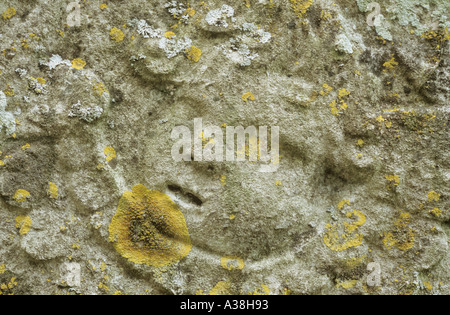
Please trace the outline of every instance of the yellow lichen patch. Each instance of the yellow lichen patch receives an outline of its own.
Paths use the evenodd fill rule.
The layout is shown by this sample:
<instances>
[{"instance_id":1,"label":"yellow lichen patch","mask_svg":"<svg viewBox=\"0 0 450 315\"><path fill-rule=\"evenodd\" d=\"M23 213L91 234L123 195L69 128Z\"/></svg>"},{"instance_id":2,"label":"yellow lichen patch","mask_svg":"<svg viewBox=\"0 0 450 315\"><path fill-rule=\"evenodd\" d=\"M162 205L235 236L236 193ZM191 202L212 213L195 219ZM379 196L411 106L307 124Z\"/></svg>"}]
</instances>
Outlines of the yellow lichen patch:
<instances>
[{"instance_id":1,"label":"yellow lichen patch","mask_svg":"<svg viewBox=\"0 0 450 315\"><path fill-rule=\"evenodd\" d=\"M432 284L428 281L424 281L426 282L423 282L423 284L428 291L431 291L433 288Z\"/></svg>"},{"instance_id":2,"label":"yellow lichen patch","mask_svg":"<svg viewBox=\"0 0 450 315\"><path fill-rule=\"evenodd\" d=\"M324 96L329 94L333 89L332 87L325 83L324 85L323 83L323 88L325 89L320 91L320 95Z\"/></svg>"},{"instance_id":3,"label":"yellow lichen patch","mask_svg":"<svg viewBox=\"0 0 450 315\"><path fill-rule=\"evenodd\" d=\"M441 195L438 193L434 191L432 191L427 194L428 202L439 201Z\"/></svg>"},{"instance_id":4,"label":"yellow lichen patch","mask_svg":"<svg viewBox=\"0 0 450 315\"><path fill-rule=\"evenodd\" d=\"M194 62L198 62L200 60L202 53L201 49L194 46L191 46L189 50L188 48L186 51L186 57L190 60Z\"/></svg>"},{"instance_id":5,"label":"yellow lichen patch","mask_svg":"<svg viewBox=\"0 0 450 315\"><path fill-rule=\"evenodd\" d=\"M364 143L364 140L360 139L358 139L358 141L356 143L357 146L362 147L363 147Z\"/></svg>"},{"instance_id":6,"label":"yellow lichen patch","mask_svg":"<svg viewBox=\"0 0 450 315\"><path fill-rule=\"evenodd\" d=\"M345 281L335 280L337 281L336 288L350 289L354 287L357 284L357 280L351 280Z\"/></svg>"},{"instance_id":7,"label":"yellow lichen patch","mask_svg":"<svg viewBox=\"0 0 450 315\"><path fill-rule=\"evenodd\" d=\"M215 287L210 290L209 295L231 295L231 282L229 281L219 281L216 285Z\"/></svg>"},{"instance_id":8,"label":"yellow lichen patch","mask_svg":"<svg viewBox=\"0 0 450 315\"><path fill-rule=\"evenodd\" d=\"M249 295L268 295L270 294L270 290L268 286L264 284L262 284L260 290L256 289L252 292L249 292Z\"/></svg>"},{"instance_id":9,"label":"yellow lichen patch","mask_svg":"<svg viewBox=\"0 0 450 315\"><path fill-rule=\"evenodd\" d=\"M290 0L291 4L291 7L295 14L299 17L303 17L306 13L309 8L313 3L313 0Z\"/></svg>"},{"instance_id":10,"label":"yellow lichen patch","mask_svg":"<svg viewBox=\"0 0 450 315\"><path fill-rule=\"evenodd\" d=\"M22 235L26 235L30 230L30 228L32 224L32 220L30 217L21 215L21 216L16 217L15 221L16 221L15 227L19 229L19 234Z\"/></svg>"},{"instance_id":11,"label":"yellow lichen patch","mask_svg":"<svg viewBox=\"0 0 450 315\"><path fill-rule=\"evenodd\" d=\"M415 240L416 231L409 228L411 221L411 215L405 212L401 213L399 217L394 224L395 228L395 231L386 233L384 233L383 243L385 247L389 250L395 247L402 251L406 251L410 249L414 246Z\"/></svg>"},{"instance_id":12,"label":"yellow lichen patch","mask_svg":"<svg viewBox=\"0 0 450 315\"><path fill-rule=\"evenodd\" d=\"M58 188L54 183L50 182L49 181L49 185L48 189L47 194L48 195L50 199L57 199L58 195Z\"/></svg>"},{"instance_id":13,"label":"yellow lichen patch","mask_svg":"<svg viewBox=\"0 0 450 315\"><path fill-rule=\"evenodd\" d=\"M119 29L115 27L113 27L110 31L110 35L111 39L117 42L121 42L123 41L125 36L123 32Z\"/></svg>"},{"instance_id":14,"label":"yellow lichen patch","mask_svg":"<svg viewBox=\"0 0 450 315\"><path fill-rule=\"evenodd\" d=\"M165 33L164 36L169 39L171 39L176 36L174 32L170 31L169 31Z\"/></svg>"},{"instance_id":15,"label":"yellow lichen patch","mask_svg":"<svg viewBox=\"0 0 450 315\"><path fill-rule=\"evenodd\" d=\"M339 90L338 94L340 99L346 98L346 97L350 96L351 92L347 90L344 88L340 90Z\"/></svg>"},{"instance_id":16,"label":"yellow lichen patch","mask_svg":"<svg viewBox=\"0 0 450 315\"><path fill-rule=\"evenodd\" d=\"M0 161L0 167L3 166L7 165L1 160Z\"/></svg>"},{"instance_id":17,"label":"yellow lichen patch","mask_svg":"<svg viewBox=\"0 0 450 315\"><path fill-rule=\"evenodd\" d=\"M93 91L95 95L99 95L100 96L106 93L108 93L108 91L104 84L101 82L97 82L93 87Z\"/></svg>"},{"instance_id":18,"label":"yellow lichen patch","mask_svg":"<svg viewBox=\"0 0 450 315\"><path fill-rule=\"evenodd\" d=\"M398 186L400 183L400 177L397 175L387 175L385 176L386 180L387 180L392 184L396 186Z\"/></svg>"},{"instance_id":19,"label":"yellow lichen patch","mask_svg":"<svg viewBox=\"0 0 450 315\"><path fill-rule=\"evenodd\" d=\"M104 153L106 161L109 162L116 158L117 157L115 149L111 147L107 147L104 149Z\"/></svg>"},{"instance_id":20,"label":"yellow lichen patch","mask_svg":"<svg viewBox=\"0 0 450 315\"><path fill-rule=\"evenodd\" d=\"M222 185L222 186L226 186L226 176L222 175L224 176L221 176L220 181Z\"/></svg>"},{"instance_id":21,"label":"yellow lichen patch","mask_svg":"<svg viewBox=\"0 0 450 315\"><path fill-rule=\"evenodd\" d=\"M86 62L83 60L79 58L77 58L71 61L72 65L72 67L78 70L79 70L83 69L86 65Z\"/></svg>"},{"instance_id":22,"label":"yellow lichen patch","mask_svg":"<svg viewBox=\"0 0 450 315\"><path fill-rule=\"evenodd\" d=\"M344 231L342 232L338 225L334 225L328 224L324 227L326 231L323 237L324 244L332 250L335 251L343 251L353 247L357 247L361 245L363 240L363 234L355 232L366 222L366 218L364 214L360 211L355 209L351 214L346 217L356 217L357 219L355 222L351 223L344 222Z\"/></svg>"},{"instance_id":23,"label":"yellow lichen patch","mask_svg":"<svg viewBox=\"0 0 450 315\"><path fill-rule=\"evenodd\" d=\"M1 264L3 265L0 265L0 274L4 274L6 270L6 268L5 264Z\"/></svg>"},{"instance_id":24,"label":"yellow lichen patch","mask_svg":"<svg viewBox=\"0 0 450 315\"><path fill-rule=\"evenodd\" d=\"M100 4L99 8L102 10L104 10L108 8L107 4L103 3L101 4Z\"/></svg>"},{"instance_id":25,"label":"yellow lichen patch","mask_svg":"<svg viewBox=\"0 0 450 315\"><path fill-rule=\"evenodd\" d=\"M151 266L159 267L172 264L182 259L188 255L192 247L190 238L184 216L175 203L166 195L158 191L149 190L143 185L135 185L131 191L126 191L120 200L117 211L113 218L109 227L109 241L113 243L115 248L120 255L137 264L145 264Z\"/></svg>"},{"instance_id":26,"label":"yellow lichen patch","mask_svg":"<svg viewBox=\"0 0 450 315\"><path fill-rule=\"evenodd\" d=\"M249 101L247 100L255 101L255 96L250 92L248 92L242 95L242 100L245 102Z\"/></svg>"},{"instance_id":27,"label":"yellow lichen patch","mask_svg":"<svg viewBox=\"0 0 450 315\"><path fill-rule=\"evenodd\" d=\"M392 58L387 62L383 64L384 68L383 72L388 72L395 69L399 64L395 59L395 58L393 55Z\"/></svg>"},{"instance_id":28,"label":"yellow lichen patch","mask_svg":"<svg viewBox=\"0 0 450 315\"><path fill-rule=\"evenodd\" d=\"M30 148L31 147L30 144L26 143L28 144L26 144L20 148L23 150L24 151Z\"/></svg>"},{"instance_id":29,"label":"yellow lichen patch","mask_svg":"<svg viewBox=\"0 0 450 315\"><path fill-rule=\"evenodd\" d=\"M11 7L12 8L9 8L3 12L2 16L4 20L6 20L10 19L14 16L17 14L15 13L17 13L15 8Z\"/></svg>"},{"instance_id":30,"label":"yellow lichen patch","mask_svg":"<svg viewBox=\"0 0 450 315\"><path fill-rule=\"evenodd\" d=\"M223 268L231 271L232 270L241 270L244 268L245 264L242 258L235 256L223 256L225 257L221 257L220 263Z\"/></svg>"},{"instance_id":31,"label":"yellow lichen patch","mask_svg":"<svg viewBox=\"0 0 450 315\"><path fill-rule=\"evenodd\" d=\"M29 198L31 197L30 193L28 191L21 189L20 189L16 191L13 197L13 199L17 201L18 202L24 202Z\"/></svg>"},{"instance_id":32,"label":"yellow lichen patch","mask_svg":"<svg viewBox=\"0 0 450 315\"><path fill-rule=\"evenodd\" d=\"M345 205L349 205L350 207L350 201L348 200L343 200L339 202L338 205L338 209L341 210L342 210L342 209Z\"/></svg>"},{"instance_id":33,"label":"yellow lichen patch","mask_svg":"<svg viewBox=\"0 0 450 315\"><path fill-rule=\"evenodd\" d=\"M438 208L434 208L430 210L429 213L432 214L437 217L441 217L443 213L443 211Z\"/></svg>"},{"instance_id":34,"label":"yellow lichen patch","mask_svg":"<svg viewBox=\"0 0 450 315\"><path fill-rule=\"evenodd\" d=\"M340 112L339 114L339 109L337 108L337 104L336 100L333 100L330 104L330 109L332 114L336 116L339 116Z\"/></svg>"}]
</instances>

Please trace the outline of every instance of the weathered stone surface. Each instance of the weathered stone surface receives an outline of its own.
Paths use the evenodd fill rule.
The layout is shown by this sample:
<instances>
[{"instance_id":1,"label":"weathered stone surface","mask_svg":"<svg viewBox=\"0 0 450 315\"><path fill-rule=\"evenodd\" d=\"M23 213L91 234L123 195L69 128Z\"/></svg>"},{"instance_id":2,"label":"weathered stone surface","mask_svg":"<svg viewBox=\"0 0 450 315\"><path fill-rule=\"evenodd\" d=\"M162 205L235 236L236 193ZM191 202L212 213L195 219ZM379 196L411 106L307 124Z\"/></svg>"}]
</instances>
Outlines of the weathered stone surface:
<instances>
[{"instance_id":1,"label":"weathered stone surface","mask_svg":"<svg viewBox=\"0 0 450 315\"><path fill-rule=\"evenodd\" d=\"M448 0L378 0L379 8L367 0L331 0L135 1L80 1L80 26L75 25L77 10L66 12L69 1L28 1L10 0L0 2L0 285L11 283L1 294L202 294L449 294L450 176L449 164L450 6ZM217 126L225 134L227 126L279 126L279 162L272 172L261 172L262 161L249 162L251 144L247 148L245 162L215 161L174 161L172 129L185 125L205 149L220 140L194 131L194 118L201 118L204 126Z\"/></svg>"}]
</instances>

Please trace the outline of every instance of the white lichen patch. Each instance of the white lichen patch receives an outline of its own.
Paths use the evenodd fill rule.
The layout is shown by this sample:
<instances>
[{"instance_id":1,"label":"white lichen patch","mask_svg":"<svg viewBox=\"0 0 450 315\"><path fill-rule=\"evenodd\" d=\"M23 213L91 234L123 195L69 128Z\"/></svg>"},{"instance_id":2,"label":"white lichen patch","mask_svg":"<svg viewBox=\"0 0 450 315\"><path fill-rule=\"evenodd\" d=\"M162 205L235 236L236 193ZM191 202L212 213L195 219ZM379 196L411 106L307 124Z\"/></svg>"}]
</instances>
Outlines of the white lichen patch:
<instances>
[{"instance_id":1,"label":"white lichen patch","mask_svg":"<svg viewBox=\"0 0 450 315\"><path fill-rule=\"evenodd\" d=\"M7 102L5 94L1 91L0 92L0 132L2 132L3 128L5 129L6 133L8 136L14 134L16 125L16 122L14 117L12 113L8 112L6 112L6 108Z\"/></svg>"},{"instance_id":2,"label":"white lichen patch","mask_svg":"<svg viewBox=\"0 0 450 315\"><path fill-rule=\"evenodd\" d=\"M97 119L101 116L103 112L102 108L98 106L92 107L83 106L79 100L78 103L73 105L68 115L70 117L78 117L79 119L87 122L90 123Z\"/></svg>"},{"instance_id":3,"label":"white lichen patch","mask_svg":"<svg viewBox=\"0 0 450 315\"><path fill-rule=\"evenodd\" d=\"M246 33L245 34L244 36L249 36L254 39L258 41L259 43L264 44L269 42L271 38L271 33L265 31L253 23L248 23L246 22L239 28Z\"/></svg>"},{"instance_id":4,"label":"white lichen patch","mask_svg":"<svg viewBox=\"0 0 450 315\"><path fill-rule=\"evenodd\" d=\"M130 23L137 28L137 33L145 38L161 38L164 32L160 29L156 29L148 24L146 20L135 20Z\"/></svg>"},{"instance_id":5,"label":"white lichen patch","mask_svg":"<svg viewBox=\"0 0 450 315\"><path fill-rule=\"evenodd\" d=\"M188 49L190 48L192 44L192 40L188 38L178 39L177 40L175 36L171 38L168 38L164 37L160 39L159 44L159 48L163 50L167 57L167 58L171 58L175 57L181 53L183 53Z\"/></svg>"},{"instance_id":6,"label":"white lichen patch","mask_svg":"<svg viewBox=\"0 0 450 315\"><path fill-rule=\"evenodd\" d=\"M236 20L234 17L235 10L230 6L225 4L219 9L217 9L209 11L205 18L205 20L209 25L213 26L217 26L226 28L229 26L228 21L230 18L231 22L235 22Z\"/></svg>"},{"instance_id":7,"label":"white lichen patch","mask_svg":"<svg viewBox=\"0 0 450 315\"><path fill-rule=\"evenodd\" d=\"M352 44L348 38L345 34L339 34L336 39L336 43L335 44L338 51L343 53L352 54L353 52L353 48Z\"/></svg>"},{"instance_id":8,"label":"white lichen patch","mask_svg":"<svg viewBox=\"0 0 450 315\"><path fill-rule=\"evenodd\" d=\"M72 64L71 64L70 60L63 60L61 56L59 55L52 55L52 58L51 56L48 62L41 63L44 65L49 67L49 70L57 69L55 68L60 65L64 65L70 67L71 67Z\"/></svg>"},{"instance_id":9,"label":"white lichen patch","mask_svg":"<svg viewBox=\"0 0 450 315\"><path fill-rule=\"evenodd\" d=\"M229 47L221 46L222 51L223 49L223 54L227 56L229 60L230 60L243 66L251 66L251 61L260 56L256 53L252 53L247 45L241 42L239 39L231 38L229 41L230 45Z\"/></svg>"}]
</instances>

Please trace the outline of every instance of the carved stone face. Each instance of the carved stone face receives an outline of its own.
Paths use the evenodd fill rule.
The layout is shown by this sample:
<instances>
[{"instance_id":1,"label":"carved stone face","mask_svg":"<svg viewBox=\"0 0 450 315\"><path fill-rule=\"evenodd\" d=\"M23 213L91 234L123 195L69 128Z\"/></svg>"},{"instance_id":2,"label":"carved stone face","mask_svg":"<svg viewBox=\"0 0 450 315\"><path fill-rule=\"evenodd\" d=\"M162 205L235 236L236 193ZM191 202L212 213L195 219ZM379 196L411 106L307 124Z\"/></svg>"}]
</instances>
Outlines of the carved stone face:
<instances>
[{"instance_id":1,"label":"carved stone face","mask_svg":"<svg viewBox=\"0 0 450 315\"><path fill-rule=\"evenodd\" d=\"M367 25L367 1L332 3L306 0L275 1L214 1L189 4L185 1L115 1L103 6L81 3L81 26L56 28L52 20L65 20L64 0L47 9L35 3L17 4L17 15L3 20L0 66L7 111L17 121L14 137L2 132L0 142L0 202L0 222L22 215L32 221L28 231L0 248L2 256L29 267L12 254L18 248L35 259L38 266L57 270L67 259L90 269L109 273L111 289L141 294L143 285L154 293L249 293L343 293L405 293L401 286L385 283L377 289L366 285L368 263L380 263L383 280L406 277L410 284L417 280L414 274L427 270L448 281L448 271L438 263L448 263L448 177L447 138L448 110L448 34L443 20L438 26L427 20L420 27L399 8L409 11L409 2L380 3L382 15L372 27ZM176 141L170 135L176 126L185 126L206 146L212 140L194 132L194 118L201 118L204 126L219 126L225 134L226 126L278 126L280 162L275 172L259 172L260 162L238 162L175 161L170 153ZM156 216L150 206L127 221L122 202L139 202L150 190L172 205ZM82 293L103 293L94 272L78 290ZM0 244L18 229L11 225L0 226ZM171 259L153 260L145 256L150 252ZM115 243L123 231L127 237L124 246ZM398 265L412 268L400 275ZM13 198L19 192L29 192L25 198ZM182 232L170 224L180 223L183 219ZM144 187L146 192L136 193L134 187ZM123 288L114 287L120 278ZM15 41L24 37L20 48Z\"/></svg>"}]
</instances>

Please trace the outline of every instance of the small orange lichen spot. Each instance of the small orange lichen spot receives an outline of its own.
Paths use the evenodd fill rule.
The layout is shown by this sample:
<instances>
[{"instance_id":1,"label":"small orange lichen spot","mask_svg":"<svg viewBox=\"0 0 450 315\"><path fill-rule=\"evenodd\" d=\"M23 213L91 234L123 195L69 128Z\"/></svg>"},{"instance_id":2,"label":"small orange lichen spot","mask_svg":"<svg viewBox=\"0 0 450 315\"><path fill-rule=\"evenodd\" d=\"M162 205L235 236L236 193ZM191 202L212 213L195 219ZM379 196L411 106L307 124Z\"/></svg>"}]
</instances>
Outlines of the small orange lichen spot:
<instances>
[{"instance_id":1,"label":"small orange lichen spot","mask_svg":"<svg viewBox=\"0 0 450 315\"><path fill-rule=\"evenodd\" d=\"M30 193L28 191L21 189L20 189L16 191L13 197L13 199L17 201L18 202L24 202L31 197Z\"/></svg>"},{"instance_id":2,"label":"small orange lichen spot","mask_svg":"<svg viewBox=\"0 0 450 315\"><path fill-rule=\"evenodd\" d=\"M17 13L15 8L11 7L12 8L9 8L5 11L3 12L2 16L4 20L6 20L10 19L14 16L17 14L15 13Z\"/></svg>"},{"instance_id":3,"label":"small orange lichen spot","mask_svg":"<svg viewBox=\"0 0 450 315\"><path fill-rule=\"evenodd\" d=\"M245 264L242 258L235 256L223 256L225 257L221 257L221 259L220 263L223 268L231 271L232 270L242 270L245 266Z\"/></svg>"},{"instance_id":4,"label":"small orange lichen spot","mask_svg":"<svg viewBox=\"0 0 450 315\"><path fill-rule=\"evenodd\" d=\"M107 4L103 3L101 4L100 4L99 8L102 10L104 10L108 8Z\"/></svg>"},{"instance_id":5,"label":"small orange lichen spot","mask_svg":"<svg viewBox=\"0 0 450 315\"><path fill-rule=\"evenodd\" d=\"M16 221L15 227L19 229L19 234L22 235L26 235L30 230L30 228L32 224L32 220L30 217L21 215L21 216L16 217L15 221Z\"/></svg>"},{"instance_id":6,"label":"small orange lichen spot","mask_svg":"<svg viewBox=\"0 0 450 315\"><path fill-rule=\"evenodd\" d=\"M125 36L123 32L119 29L115 27L113 27L110 32L110 35L111 39L117 42L121 42L123 41Z\"/></svg>"},{"instance_id":7,"label":"small orange lichen spot","mask_svg":"<svg viewBox=\"0 0 450 315\"><path fill-rule=\"evenodd\" d=\"M26 144L20 148L23 150L24 151L30 148L31 147L30 144L26 143L28 144Z\"/></svg>"},{"instance_id":8,"label":"small orange lichen spot","mask_svg":"<svg viewBox=\"0 0 450 315\"><path fill-rule=\"evenodd\" d=\"M191 241L183 214L169 196L157 191L149 190L143 185L135 185L131 191L126 191L120 200L116 213L113 217L109 229L109 241L112 242L118 253L132 262L139 264L145 264L150 266L159 267L175 263L182 259L188 255L192 247Z\"/></svg>"},{"instance_id":9,"label":"small orange lichen spot","mask_svg":"<svg viewBox=\"0 0 450 315\"><path fill-rule=\"evenodd\" d=\"M78 70L79 70L83 69L86 65L86 62L83 60L79 58L77 58L71 61L72 65L72 67Z\"/></svg>"},{"instance_id":10,"label":"small orange lichen spot","mask_svg":"<svg viewBox=\"0 0 450 315\"><path fill-rule=\"evenodd\" d=\"M169 31L165 33L164 36L169 39L173 38L173 37L177 35L173 32L171 31Z\"/></svg>"},{"instance_id":11,"label":"small orange lichen spot","mask_svg":"<svg viewBox=\"0 0 450 315\"><path fill-rule=\"evenodd\" d=\"M190 60L194 62L198 62L200 60L202 53L201 49L197 47L193 46L190 47L190 48L186 50L186 57Z\"/></svg>"},{"instance_id":12,"label":"small orange lichen spot","mask_svg":"<svg viewBox=\"0 0 450 315\"><path fill-rule=\"evenodd\" d=\"M427 194L428 202L439 201L441 195L438 193L434 191L432 191Z\"/></svg>"},{"instance_id":13,"label":"small orange lichen spot","mask_svg":"<svg viewBox=\"0 0 450 315\"><path fill-rule=\"evenodd\" d=\"M242 100L245 102L249 101L247 100L255 101L255 96L250 92L248 92L242 95Z\"/></svg>"},{"instance_id":14,"label":"small orange lichen spot","mask_svg":"<svg viewBox=\"0 0 450 315\"><path fill-rule=\"evenodd\" d=\"M104 149L104 153L106 157L106 161L109 162L116 158L117 157L116 152L113 147L107 147Z\"/></svg>"},{"instance_id":15,"label":"small orange lichen spot","mask_svg":"<svg viewBox=\"0 0 450 315\"><path fill-rule=\"evenodd\" d=\"M58 195L58 188L54 183L50 182L49 183L49 187L47 193L50 199L57 199Z\"/></svg>"}]
</instances>

